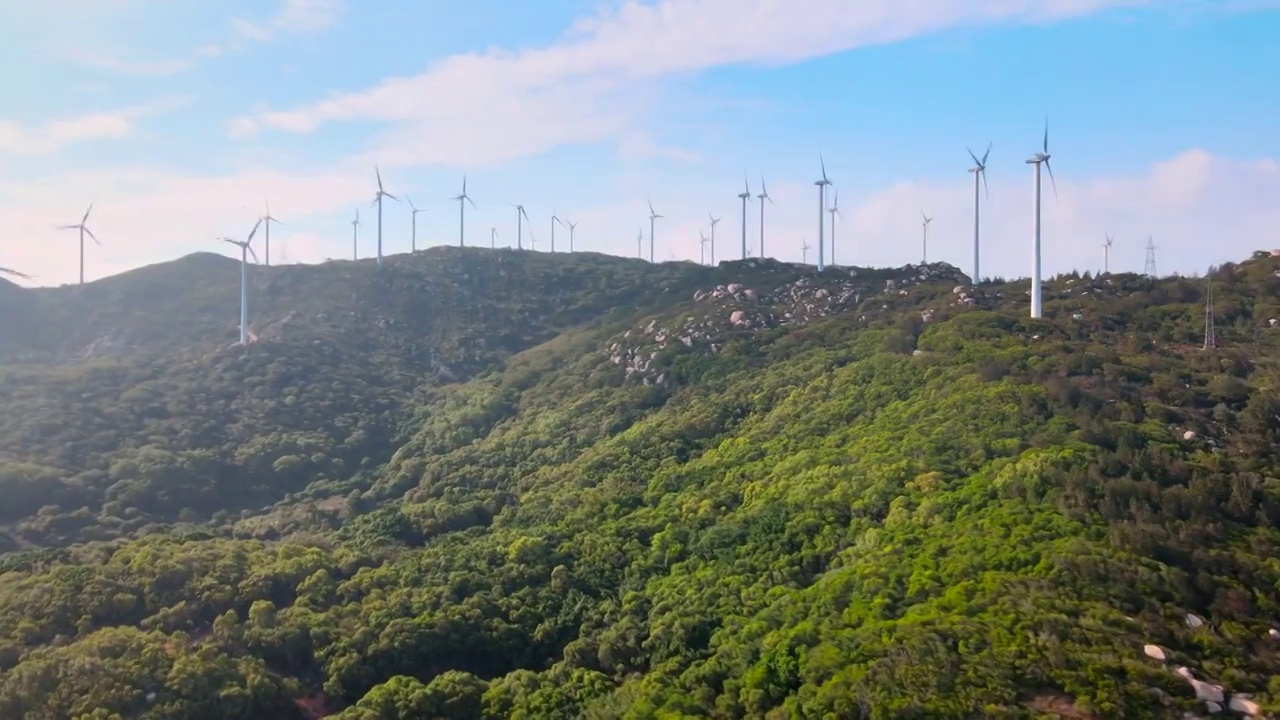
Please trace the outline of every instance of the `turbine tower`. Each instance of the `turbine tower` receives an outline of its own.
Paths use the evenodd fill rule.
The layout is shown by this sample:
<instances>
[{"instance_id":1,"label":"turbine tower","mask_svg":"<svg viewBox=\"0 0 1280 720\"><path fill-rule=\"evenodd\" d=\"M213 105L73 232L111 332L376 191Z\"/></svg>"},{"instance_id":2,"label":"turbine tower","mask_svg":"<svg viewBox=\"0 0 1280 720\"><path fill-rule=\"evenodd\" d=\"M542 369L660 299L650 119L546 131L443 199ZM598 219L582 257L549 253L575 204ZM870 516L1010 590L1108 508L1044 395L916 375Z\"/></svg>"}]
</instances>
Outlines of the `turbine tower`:
<instances>
[{"instance_id":1,"label":"turbine tower","mask_svg":"<svg viewBox=\"0 0 1280 720\"><path fill-rule=\"evenodd\" d=\"M569 241L570 245L569 252L573 254L575 247L575 232L578 222L570 222L566 224L570 234Z\"/></svg>"},{"instance_id":2,"label":"turbine tower","mask_svg":"<svg viewBox=\"0 0 1280 720\"><path fill-rule=\"evenodd\" d=\"M245 241L239 241L225 237L220 239L241 248L241 287L240 310L240 325L239 344L248 345L248 282L247 269L248 259L251 254L256 263L258 259L250 244L264 219L259 218Z\"/></svg>"},{"instance_id":3,"label":"turbine tower","mask_svg":"<svg viewBox=\"0 0 1280 720\"><path fill-rule=\"evenodd\" d=\"M824 220L824 215L826 210L825 203L825 193L826 187L832 184L827 175L825 169L825 163L820 154L820 161L822 172L822 178L814 183L818 188L818 235L819 243L817 247L818 251L818 257L817 268L819 272L824 271L824 254L825 234L823 226Z\"/></svg>"},{"instance_id":4,"label":"turbine tower","mask_svg":"<svg viewBox=\"0 0 1280 720\"><path fill-rule=\"evenodd\" d=\"M712 266L716 266L715 253L715 230L716 226L721 220L721 218L717 218L709 213L708 214L710 221L710 236L709 240L710 246L710 263Z\"/></svg>"},{"instance_id":5,"label":"turbine tower","mask_svg":"<svg viewBox=\"0 0 1280 720\"><path fill-rule=\"evenodd\" d=\"M772 199L768 194L763 175L761 177L761 193L756 196L760 203L760 257L762 260L765 256L765 201L772 203Z\"/></svg>"},{"instance_id":6,"label":"turbine tower","mask_svg":"<svg viewBox=\"0 0 1280 720\"><path fill-rule=\"evenodd\" d=\"M967 149L975 165L968 170L974 174L974 236L973 259L973 272L972 281L975 287L980 283L980 208L979 177L983 189L989 200L989 190L986 179L986 165L991 149L991 143L980 160L968 147Z\"/></svg>"},{"instance_id":7,"label":"turbine tower","mask_svg":"<svg viewBox=\"0 0 1280 720\"><path fill-rule=\"evenodd\" d=\"M801 240L802 260L802 264L807 264L807 253L810 248L806 240L802 236Z\"/></svg>"},{"instance_id":8,"label":"turbine tower","mask_svg":"<svg viewBox=\"0 0 1280 720\"><path fill-rule=\"evenodd\" d=\"M706 265L706 247L709 239L703 230L699 229L700 243L700 264Z\"/></svg>"},{"instance_id":9,"label":"turbine tower","mask_svg":"<svg viewBox=\"0 0 1280 720\"><path fill-rule=\"evenodd\" d=\"M269 202L265 202L265 209L266 213L263 217L264 225L264 250L263 263L265 267L270 267L270 228L272 223L281 224L279 220L272 215L269 206Z\"/></svg>"},{"instance_id":10,"label":"turbine tower","mask_svg":"<svg viewBox=\"0 0 1280 720\"><path fill-rule=\"evenodd\" d=\"M423 210L416 208L410 197L406 193L406 201L409 205L411 209L411 252L416 253L416 215L423 211Z\"/></svg>"},{"instance_id":11,"label":"turbine tower","mask_svg":"<svg viewBox=\"0 0 1280 720\"><path fill-rule=\"evenodd\" d=\"M496 227L491 227L491 249L496 249L496 240L498 236L498 231Z\"/></svg>"},{"instance_id":12,"label":"turbine tower","mask_svg":"<svg viewBox=\"0 0 1280 720\"><path fill-rule=\"evenodd\" d=\"M385 196L397 201L399 200L392 194L385 192L379 170L375 165L375 171L377 179L378 187L374 200L372 204L376 204L378 211L377 236L377 267L381 269L382 263L382 219L383 215L382 200Z\"/></svg>"},{"instance_id":13,"label":"turbine tower","mask_svg":"<svg viewBox=\"0 0 1280 720\"><path fill-rule=\"evenodd\" d=\"M650 215L649 214L650 226L649 249L649 259L652 264L654 261L654 236L655 220L663 217L654 211L651 201L649 201Z\"/></svg>"},{"instance_id":14,"label":"turbine tower","mask_svg":"<svg viewBox=\"0 0 1280 720\"><path fill-rule=\"evenodd\" d=\"M1053 176L1050 161L1051 156L1048 147L1048 123L1046 119L1042 151L1027 159L1026 163L1034 166L1034 240L1031 309L1031 318L1042 318L1041 235L1042 222L1041 213L1042 202L1041 167L1042 163L1049 174L1056 199L1056 181Z\"/></svg>"},{"instance_id":15,"label":"turbine tower","mask_svg":"<svg viewBox=\"0 0 1280 720\"><path fill-rule=\"evenodd\" d=\"M522 250L523 248L522 237L523 233L522 226L523 220L529 219L523 204L517 204L513 206L517 211L517 249Z\"/></svg>"},{"instance_id":16,"label":"turbine tower","mask_svg":"<svg viewBox=\"0 0 1280 720\"><path fill-rule=\"evenodd\" d=\"M751 196L749 188L749 184L744 174L744 191L738 195L742 202L741 246L742 260L747 259L747 205Z\"/></svg>"},{"instance_id":17,"label":"turbine tower","mask_svg":"<svg viewBox=\"0 0 1280 720\"><path fill-rule=\"evenodd\" d=\"M828 211L830 215L831 253L830 262L834 267L836 256L836 219L840 214L838 207L838 189L833 189L833 202Z\"/></svg>"},{"instance_id":18,"label":"turbine tower","mask_svg":"<svg viewBox=\"0 0 1280 720\"><path fill-rule=\"evenodd\" d=\"M353 229L353 260L358 260L358 228L360 224L358 209L357 207L355 218L351 222Z\"/></svg>"},{"instance_id":19,"label":"turbine tower","mask_svg":"<svg viewBox=\"0 0 1280 720\"><path fill-rule=\"evenodd\" d=\"M1103 247L1104 251L1104 274L1109 274L1109 252L1112 246L1114 238L1111 234L1106 233Z\"/></svg>"},{"instance_id":20,"label":"turbine tower","mask_svg":"<svg viewBox=\"0 0 1280 720\"><path fill-rule=\"evenodd\" d=\"M467 178L464 173L461 192L460 194L452 199L458 201L460 206L459 211L460 226L459 233L459 247L465 247L464 237L465 225L465 204L470 202L474 209L475 204L467 193Z\"/></svg>"},{"instance_id":21,"label":"turbine tower","mask_svg":"<svg viewBox=\"0 0 1280 720\"><path fill-rule=\"evenodd\" d=\"M923 237L922 240L922 265L927 264L927 253L928 247L927 243L928 233L928 227L934 218L926 215L923 211L921 212L922 220Z\"/></svg>"},{"instance_id":22,"label":"turbine tower","mask_svg":"<svg viewBox=\"0 0 1280 720\"><path fill-rule=\"evenodd\" d=\"M59 229L75 229L79 231L79 285L83 287L85 280L85 243L84 241L86 234L93 239L96 244L101 245L96 237L87 227L87 220L93 208L93 204L91 203L79 224L60 226Z\"/></svg>"},{"instance_id":23,"label":"turbine tower","mask_svg":"<svg viewBox=\"0 0 1280 720\"><path fill-rule=\"evenodd\" d=\"M554 211L551 217L551 237L550 241L551 247L550 252L555 253L555 229L557 225L565 225Z\"/></svg>"}]
</instances>

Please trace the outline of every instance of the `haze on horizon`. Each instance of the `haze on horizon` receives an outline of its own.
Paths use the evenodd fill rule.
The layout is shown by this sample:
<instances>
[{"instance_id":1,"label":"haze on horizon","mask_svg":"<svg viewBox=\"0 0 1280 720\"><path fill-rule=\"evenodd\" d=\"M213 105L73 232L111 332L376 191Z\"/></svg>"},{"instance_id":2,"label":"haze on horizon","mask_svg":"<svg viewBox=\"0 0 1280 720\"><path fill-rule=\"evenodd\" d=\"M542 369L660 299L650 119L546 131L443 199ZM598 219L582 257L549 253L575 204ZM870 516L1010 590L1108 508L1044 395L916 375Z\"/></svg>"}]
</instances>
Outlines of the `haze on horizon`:
<instances>
[{"instance_id":1,"label":"haze on horizon","mask_svg":"<svg viewBox=\"0 0 1280 720\"><path fill-rule=\"evenodd\" d=\"M87 250L89 279L200 251L225 252L217 236L244 237L267 200L284 224L272 230L273 264L350 257L350 219L360 207L362 256L373 256L373 165L380 164L388 190L418 205L418 247L457 244L457 195L464 172L477 208L467 212L468 244L487 246L491 226L514 244L516 202L526 205L540 249L546 249L552 213L577 222L577 248L631 256L651 199L658 213L657 259L699 259L698 237L709 212L725 219L717 229L718 259L736 258L743 173L756 194L762 173L774 202L767 210L768 255L799 262L801 237L816 243L815 190L820 152L840 195L837 264L896 265L920 261L920 212L931 214L930 258L971 270L972 189L966 145L979 153L991 141L990 196L983 208L983 275L1025 277L1030 272L1031 172L1023 161L1036 149L1048 114L1058 201L1045 189L1044 273L1101 269L1104 234L1115 235L1111 270L1142 271L1147 236L1156 240L1159 272L1194 273L1280 244L1280 142L1268 128L1280 109L1270 70L1280 65L1280 4L1266 0L997 0L846 3L835 0L673 0L598 4L563 0L518 7L482 0L460 10L442 3L392 2L362 9L342 0L239 0L214 5L185 0L52 0L0 8L0 25L14 29L0 61L19 68L0 107L0 265L33 274L39 286L73 282L77 274L76 233L54 229L78 221L88 203L96 204L90 225L104 245ZM409 207L390 202L385 217L384 252L409 249ZM755 206L748 212L749 238L758 239Z\"/></svg>"}]
</instances>

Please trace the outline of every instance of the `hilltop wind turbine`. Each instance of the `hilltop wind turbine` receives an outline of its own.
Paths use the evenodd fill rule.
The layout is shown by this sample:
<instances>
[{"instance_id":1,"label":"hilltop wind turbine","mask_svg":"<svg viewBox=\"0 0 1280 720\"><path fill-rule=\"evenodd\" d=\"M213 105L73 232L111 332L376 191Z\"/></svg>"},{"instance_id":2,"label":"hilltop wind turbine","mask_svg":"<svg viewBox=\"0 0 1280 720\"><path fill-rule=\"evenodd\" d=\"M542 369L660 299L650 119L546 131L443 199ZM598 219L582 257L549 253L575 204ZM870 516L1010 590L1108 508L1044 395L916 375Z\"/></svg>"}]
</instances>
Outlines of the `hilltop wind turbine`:
<instances>
[{"instance_id":1,"label":"hilltop wind turbine","mask_svg":"<svg viewBox=\"0 0 1280 720\"><path fill-rule=\"evenodd\" d=\"M1042 193L1041 176L1041 164L1048 171L1056 199L1056 181L1053 175L1050 163L1051 156L1048 147L1048 123L1046 118L1042 150L1024 162L1034 166L1034 240L1031 309L1031 318L1040 318L1042 314L1041 237L1042 220L1041 213L1041 197Z\"/></svg>"},{"instance_id":2,"label":"hilltop wind turbine","mask_svg":"<svg viewBox=\"0 0 1280 720\"><path fill-rule=\"evenodd\" d=\"M263 217L264 225L264 265L270 268L270 227L272 223L281 224L279 220L272 215L269 206L269 202L265 202L265 209L266 213Z\"/></svg>"},{"instance_id":3,"label":"hilltop wind turbine","mask_svg":"<svg viewBox=\"0 0 1280 720\"><path fill-rule=\"evenodd\" d=\"M409 205L411 209L411 252L416 252L416 215L423 211L423 210L416 208L410 197L406 193L406 201Z\"/></svg>"},{"instance_id":4,"label":"hilltop wind turbine","mask_svg":"<svg viewBox=\"0 0 1280 720\"><path fill-rule=\"evenodd\" d=\"M375 171L377 179L378 187L375 197L371 205L376 204L378 211L377 236L377 267L381 269L382 263L382 198L387 197L398 202L398 198L384 190L383 184L380 175L380 171L375 165Z\"/></svg>"},{"instance_id":5,"label":"hilltop wind turbine","mask_svg":"<svg viewBox=\"0 0 1280 720\"><path fill-rule=\"evenodd\" d=\"M986 178L986 165L991 149L991 143L980 160L969 148L966 148L975 164L968 171L974 174L974 223L973 274L972 281L975 286L981 282L980 267L980 206L979 177L983 189L989 199L989 189Z\"/></svg>"},{"instance_id":6,"label":"hilltop wind turbine","mask_svg":"<svg viewBox=\"0 0 1280 720\"><path fill-rule=\"evenodd\" d=\"M744 191L738 195L742 202L741 250L743 260L747 259L747 205L751 196L749 185L744 173Z\"/></svg>"},{"instance_id":7,"label":"hilltop wind turbine","mask_svg":"<svg viewBox=\"0 0 1280 720\"><path fill-rule=\"evenodd\" d=\"M87 220L93 208L93 204L91 203L79 224L60 226L59 229L75 229L79 231L79 260L80 264L79 273L79 283L82 287L85 281L84 276L85 244L84 239L86 234L93 239L96 244L101 245L96 237L87 227Z\"/></svg>"},{"instance_id":8,"label":"hilltop wind turbine","mask_svg":"<svg viewBox=\"0 0 1280 720\"><path fill-rule=\"evenodd\" d=\"M470 202L473 208L476 207L474 201L467 195L467 178L464 173L460 195L454 197L453 200L458 201L460 206L459 211L460 226L459 243L459 247L465 247L464 237L465 223L465 204Z\"/></svg>"},{"instance_id":9,"label":"hilltop wind turbine","mask_svg":"<svg viewBox=\"0 0 1280 720\"><path fill-rule=\"evenodd\" d=\"M496 249L496 240L498 236L498 231L496 227L491 227L491 249Z\"/></svg>"},{"instance_id":10,"label":"hilltop wind turbine","mask_svg":"<svg viewBox=\"0 0 1280 720\"><path fill-rule=\"evenodd\" d=\"M654 261L654 236L655 220L663 217L654 211L651 201L649 201L650 214L649 217L650 222L649 255L649 259L652 264Z\"/></svg>"},{"instance_id":11,"label":"hilltop wind turbine","mask_svg":"<svg viewBox=\"0 0 1280 720\"><path fill-rule=\"evenodd\" d=\"M762 260L765 256L765 201L772 203L772 198L768 195L763 174L761 175L761 193L756 196L760 203L760 256Z\"/></svg>"},{"instance_id":12,"label":"hilltop wind turbine","mask_svg":"<svg viewBox=\"0 0 1280 720\"><path fill-rule=\"evenodd\" d=\"M921 211L923 236L922 239L922 264L927 264L927 251L928 225L932 222L933 218Z\"/></svg>"},{"instance_id":13,"label":"hilltop wind turbine","mask_svg":"<svg viewBox=\"0 0 1280 720\"><path fill-rule=\"evenodd\" d=\"M710 213L708 213L710 221L710 236L709 240L710 246L710 264L715 267L715 230L716 226L721 220L721 218L716 218Z\"/></svg>"},{"instance_id":14,"label":"hilltop wind turbine","mask_svg":"<svg viewBox=\"0 0 1280 720\"><path fill-rule=\"evenodd\" d=\"M517 211L517 249L522 250L523 248L522 238L523 232L522 226L523 220L529 219L523 204L517 204L513 206Z\"/></svg>"},{"instance_id":15,"label":"hilltop wind turbine","mask_svg":"<svg viewBox=\"0 0 1280 720\"><path fill-rule=\"evenodd\" d=\"M551 237L550 242L551 246L550 250L553 254L555 251L555 229L558 224L562 226L565 225L554 211L551 217Z\"/></svg>"},{"instance_id":16,"label":"hilltop wind turbine","mask_svg":"<svg viewBox=\"0 0 1280 720\"><path fill-rule=\"evenodd\" d=\"M360 224L358 208L357 207L355 218L351 221L350 221L353 228L353 260L358 260L358 228Z\"/></svg>"},{"instance_id":17,"label":"hilltop wind turbine","mask_svg":"<svg viewBox=\"0 0 1280 720\"><path fill-rule=\"evenodd\" d=\"M251 245L252 241L256 233L263 222L263 218L259 218L245 241L239 241L226 237L220 239L241 248L241 283L240 332L239 343L243 345L248 345L248 282L247 269L248 259L251 254L255 262L259 261Z\"/></svg>"},{"instance_id":18,"label":"hilltop wind turbine","mask_svg":"<svg viewBox=\"0 0 1280 720\"><path fill-rule=\"evenodd\" d=\"M810 247L807 243L806 239L802 236L801 240L802 260L802 264L807 264L807 253Z\"/></svg>"},{"instance_id":19,"label":"hilltop wind turbine","mask_svg":"<svg viewBox=\"0 0 1280 720\"><path fill-rule=\"evenodd\" d=\"M1110 233L1106 233L1103 247L1104 251L1104 274L1109 274L1109 252L1112 246L1114 238Z\"/></svg>"},{"instance_id":20,"label":"hilltop wind turbine","mask_svg":"<svg viewBox=\"0 0 1280 720\"><path fill-rule=\"evenodd\" d=\"M833 189L833 203L828 211L831 215L830 222L831 246L831 254L830 261L832 265L835 265L836 251L836 219L840 214L838 207L838 189Z\"/></svg>"},{"instance_id":21,"label":"hilltop wind turbine","mask_svg":"<svg viewBox=\"0 0 1280 720\"><path fill-rule=\"evenodd\" d=\"M709 239L703 230L699 229L700 241L700 264L705 265L706 263L706 246L709 241Z\"/></svg>"},{"instance_id":22,"label":"hilltop wind turbine","mask_svg":"<svg viewBox=\"0 0 1280 720\"><path fill-rule=\"evenodd\" d=\"M643 260L644 256L643 249L643 230L642 228L638 230L637 243L637 257Z\"/></svg>"},{"instance_id":23,"label":"hilltop wind turbine","mask_svg":"<svg viewBox=\"0 0 1280 720\"><path fill-rule=\"evenodd\" d=\"M568 222L567 225L570 234L569 243L570 243L569 252L572 253L574 252L575 244L575 232L578 222Z\"/></svg>"},{"instance_id":24,"label":"hilltop wind turbine","mask_svg":"<svg viewBox=\"0 0 1280 720\"><path fill-rule=\"evenodd\" d=\"M814 183L818 188L818 206L819 210L818 215L818 233L819 237L817 269L820 272L824 270L824 256L825 234L823 226L824 220L824 214L826 210L825 203L825 193L826 187L832 184L826 173L824 160L820 154L820 161L822 172L822 178Z\"/></svg>"}]
</instances>

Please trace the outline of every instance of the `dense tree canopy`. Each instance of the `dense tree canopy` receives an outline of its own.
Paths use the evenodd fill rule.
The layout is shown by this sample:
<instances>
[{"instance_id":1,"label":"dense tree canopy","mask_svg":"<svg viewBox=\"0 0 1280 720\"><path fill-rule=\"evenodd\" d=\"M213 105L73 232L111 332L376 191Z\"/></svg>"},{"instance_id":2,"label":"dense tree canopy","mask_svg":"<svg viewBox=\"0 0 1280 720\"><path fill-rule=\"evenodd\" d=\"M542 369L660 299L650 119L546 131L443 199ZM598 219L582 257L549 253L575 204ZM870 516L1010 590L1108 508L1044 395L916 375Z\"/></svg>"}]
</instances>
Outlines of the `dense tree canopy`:
<instances>
[{"instance_id":1,"label":"dense tree canopy","mask_svg":"<svg viewBox=\"0 0 1280 720\"><path fill-rule=\"evenodd\" d=\"M713 269L578 256L445 251L401 259L385 277L326 285L325 310L243 351L132 330L121 302L155 288L119 279L99 325L140 338L129 349L71 362L86 330L67 320L65 341L51 328L0 367L0 524L0 718L125 718L771 718L1170 717L1204 707L1176 667L1274 711L1280 704L1280 459L1280 258L1261 256L1211 271L1221 348L1201 349L1206 280L1071 275L1047 284L1046 320L1026 320L1025 282L969 286L949 267L815 272L773 262L728 263ZM266 323L296 311L321 280L294 280L282 267ZM59 323L81 299L68 290L14 301ZM449 282L478 305L463 318L425 307ZM395 288L363 299L364 320L341 321L338 297L382 284ZM147 269L155 285L183 266Z\"/></svg>"}]
</instances>

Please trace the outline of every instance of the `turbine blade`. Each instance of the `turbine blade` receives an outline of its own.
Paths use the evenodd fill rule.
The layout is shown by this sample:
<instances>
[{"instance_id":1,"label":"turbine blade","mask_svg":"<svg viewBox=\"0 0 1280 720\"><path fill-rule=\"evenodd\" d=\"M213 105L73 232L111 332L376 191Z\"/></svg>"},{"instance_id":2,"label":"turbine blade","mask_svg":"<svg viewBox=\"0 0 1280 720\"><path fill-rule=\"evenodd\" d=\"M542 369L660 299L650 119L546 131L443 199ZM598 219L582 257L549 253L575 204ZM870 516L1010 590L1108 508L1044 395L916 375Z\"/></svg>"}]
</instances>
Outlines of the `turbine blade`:
<instances>
[{"instance_id":1,"label":"turbine blade","mask_svg":"<svg viewBox=\"0 0 1280 720\"><path fill-rule=\"evenodd\" d=\"M1046 115L1044 134L1043 147L1043 151L1045 154L1049 154L1048 146L1049 132L1049 128L1048 119Z\"/></svg>"},{"instance_id":2,"label":"turbine blade","mask_svg":"<svg viewBox=\"0 0 1280 720\"><path fill-rule=\"evenodd\" d=\"M472 199L468 196L464 196L467 202L471 204L474 209L476 205Z\"/></svg>"},{"instance_id":3,"label":"turbine blade","mask_svg":"<svg viewBox=\"0 0 1280 720\"><path fill-rule=\"evenodd\" d=\"M383 183L380 175L380 171L376 165L375 168L375 173L376 173L379 192L383 192Z\"/></svg>"},{"instance_id":4,"label":"turbine blade","mask_svg":"<svg viewBox=\"0 0 1280 720\"><path fill-rule=\"evenodd\" d=\"M91 203L83 216L81 224L85 224L93 208L93 204Z\"/></svg>"},{"instance_id":5,"label":"turbine blade","mask_svg":"<svg viewBox=\"0 0 1280 720\"><path fill-rule=\"evenodd\" d=\"M259 259L256 253L250 245L247 244L243 246L247 252L253 259L256 265L260 263Z\"/></svg>"},{"instance_id":6,"label":"turbine blade","mask_svg":"<svg viewBox=\"0 0 1280 720\"><path fill-rule=\"evenodd\" d=\"M399 202L399 200L395 195L388 193L383 193L383 195L390 198L395 201Z\"/></svg>"},{"instance_id":7,"label":"turbine blade","mask_svg":"<svg viewBox=\"0 0 1280 720\"><path fill-rule=\"evenodd\" d=\"M975 165L981 167L982 163L973 152L971 149L966 146L966 150L970 155Z\"/></svg>"},{"instance_id":8,"label":"turbine blade","mask_svg":"<svg viewBox=\"0 0 1280 720\"><path fill-rule=\"evenodd\" d=\"M8 268L0 267L0 273L6 274L17 277L30 280L31 276L21 272Z\"/></svg>"},{"instance_id":9,"label":"turbine blade","mask_svg":"<svg viewBox=\"0 0 1280 720\"><path fill-rule=\"evenodd\" d=\"M63 230L68 229L78 229L82 226L78 225L66 225L62 226L58 226L57 229Z\"/></svg>"},{"instance_id":10,"label":"turbine blade","mask_svg":"<svg viewBox=\"0 0 1280 720\"><path fill-rule=\"evenodd\" d=\"M1047 158L1044 163L1050 177L1055 199L1055 204L1058 200L1058 194L1056 188L1056 181L1052 170L1051 165Z\"/></svg>"},{"instance_id":11,"label":"turbine blade","mask_svg":"<svg viewBox=\"0 0 1280 720\"><path fill-rule=\"evenodd\" d=\"M985 151L980 164L984 169L992 147L992 144L989 142L988 148Z\"/></svg>"},{"instance_id":12,"label":"turbine blade","mask_svg":"<svg viewBox=\"0 0 1280 720\"><path fill-rule=\"evenodd\" d=\"M245 242L246 246L251 244L252 240L262 223L262 219L260 217L249 234L247 239Z\"/></svg>"},{"instance_id":13,"label":"turbine blade","mask_svg":"<svg viewBox=\"0 0 1280 720\"><path fill-rule=\"evenodd\" d=\"M462 195L464 196L466 195L467 181L467 176L464 172L464 176L462 184Z\"/></svg>"},{"instance_id":14,"label":"turbine blade","mask_svg":"<svg viewBox=\"0 0 1280 720\"><path fill-rule=\"evenodd\" d=\"M826 171L825 170L825 163L824 159L820 153L820 161L822 172L822 178L824 182L828 180Z\"/></svg>"},{"instance_id":15,"label":"turbine blade","mask_svg":"<svg viewBox=\"0 0 1280 720\"><path fill-rule=\"evenodd\" d=\"M83 231L92 239L93 239L96 244L101 245L100 241L96 237L86 226Z\"/></svg>"},{"instance_id":16,"label":"turbine blade","mask_svg":"<svg viewBox=\"0 0 1280 720\"><path fill-rule=\"evenodd\" d=\"M982 176L982 180L985 193L986 196L989 200L989 187L987 183L985 168L980 170L978 174Z\"/></svg>"}]
</instances>

